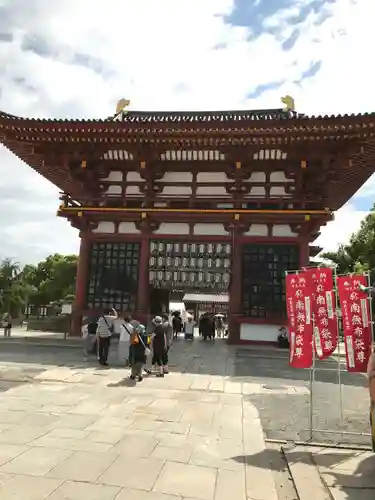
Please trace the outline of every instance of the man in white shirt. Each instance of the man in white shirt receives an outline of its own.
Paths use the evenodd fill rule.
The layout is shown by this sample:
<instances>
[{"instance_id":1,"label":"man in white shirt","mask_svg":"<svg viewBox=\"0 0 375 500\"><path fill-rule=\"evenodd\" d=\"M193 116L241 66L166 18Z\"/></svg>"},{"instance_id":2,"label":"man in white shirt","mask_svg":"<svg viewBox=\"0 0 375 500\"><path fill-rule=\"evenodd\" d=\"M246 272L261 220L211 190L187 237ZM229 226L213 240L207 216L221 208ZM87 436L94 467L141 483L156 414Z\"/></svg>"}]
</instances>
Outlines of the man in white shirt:
<instances>
[{"instance_id":1,"label":"man in white shirt","mask_svg":"<svg viewBox=\"0 0 375 500\"><path fill-rule=\"evenodd\" d=\"M127 360L131 363L130 344L130 337L135 331L134 327L129 316L125 316L123 322L121 326L121 330L118 347L118 359L119 363L125 365Z\"/></svg>"},{"instance_id":2,"label":"man in white shirt","mask_svg":"<svg viewBox=\"0 0 375 500\"><path fill-rule=\"evenodd\" d=\"M99 364L103 366L108 366L108 356L110 344L110 339L115 328L115 321L118 317L117 313L115 309L106 310L102 316L98 320L97 332L98 344L98 350Z\"/></svg>"}]
</instances>

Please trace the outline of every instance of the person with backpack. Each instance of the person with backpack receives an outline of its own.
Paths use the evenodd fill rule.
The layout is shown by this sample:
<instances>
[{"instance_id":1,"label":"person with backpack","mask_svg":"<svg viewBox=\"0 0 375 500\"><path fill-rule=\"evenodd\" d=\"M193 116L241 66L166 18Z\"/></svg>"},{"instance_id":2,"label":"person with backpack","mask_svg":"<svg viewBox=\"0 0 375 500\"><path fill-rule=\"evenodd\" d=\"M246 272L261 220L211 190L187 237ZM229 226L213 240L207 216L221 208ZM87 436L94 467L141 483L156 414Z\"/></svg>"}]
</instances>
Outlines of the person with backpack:
<instances>
[{"instance_id":1,"label":"person with backpack","mask_svg":"<svg viewBox=\"0 0 375 500\"><path fill-rule=\"evenodd\" d=\"M131 344L130 339L135 330L135 325L132 321L130 315L125 315L121 328L119 341L118 348L118 357L119 363L125 365L128 361L128 365L131 366Z\"/></svg>"},{"instance_id":2,"label":"person with backpack","mask_svg":"<svg viewBox=\"0 0 375 500\"><path fill-rule=\"evenodd\" d=\"M147 360L147 356L150 352L148 345L148 337L146 334L146 329L144 325L140 324L138 326L134 327L133 332L130 336L131 352L131 369L130 380L137 380L140 382L143 380L142 373L145 364Z\"/></svg>"},{"instance_id":3,"label":"person with backpack","mask_svg":"<svg viewBox=\"0 0 375 500\"><path fill-rule=\"evenodd\" d=\"M114 332L115 328L115 321L118 317L117 311L113 308L109 310L105 310L103 315L99 317L97 325L97 330L96 334L98 343L98 354L99 364L102 366L108 366L108 356L110 345L110 341L111 337Z\"/></svg>"}]
</instances>

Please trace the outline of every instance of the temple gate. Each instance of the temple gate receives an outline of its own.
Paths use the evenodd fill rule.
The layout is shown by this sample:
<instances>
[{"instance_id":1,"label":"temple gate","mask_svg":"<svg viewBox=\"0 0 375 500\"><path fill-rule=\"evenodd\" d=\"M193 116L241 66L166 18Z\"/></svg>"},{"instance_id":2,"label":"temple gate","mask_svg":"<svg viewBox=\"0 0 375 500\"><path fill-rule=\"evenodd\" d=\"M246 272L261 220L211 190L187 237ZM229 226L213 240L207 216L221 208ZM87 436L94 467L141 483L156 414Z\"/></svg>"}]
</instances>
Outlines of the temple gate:
<instances>
[{"instance_id":1,"label":"temple gate","mask_svg":"<svg viewBox=\"0 0 375 500\"><path fill-rule=\"evenodd\" d=\"M319 234L320 227L333 219L332 213L344 204L375 170L369 129L375 126L374 115L311 117L296 113L290 106L286 109L209 112L139 112L120 109L115 116L102 120L33 120L0 113L1 142L38 172L60 187L62 194L58 215L67 218L78 230L81 238L72 334L79 335L82 316L114 307L121 312L129 312L145 321L150 314L163 311L169 300L181 299L187 293L229 294L230 342L275 342L280 325L285 321L284 271L305 266L320 249L311 245Z\"/></svg>"}]
</instances>

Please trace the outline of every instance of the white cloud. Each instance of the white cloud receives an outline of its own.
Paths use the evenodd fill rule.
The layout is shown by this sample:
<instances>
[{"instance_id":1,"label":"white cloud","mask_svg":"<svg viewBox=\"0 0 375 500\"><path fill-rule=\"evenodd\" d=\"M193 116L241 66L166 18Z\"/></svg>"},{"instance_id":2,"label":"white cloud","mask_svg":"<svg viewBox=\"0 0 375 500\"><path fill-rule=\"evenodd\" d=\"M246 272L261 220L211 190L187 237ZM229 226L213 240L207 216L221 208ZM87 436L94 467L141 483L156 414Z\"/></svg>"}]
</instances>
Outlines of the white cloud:
<instances>
[{"instance_id":1,"label":"white cloud","mask_svg":"<svg viewBox=\"0 0 375 500\"><path fill-rule=\"evenodd\" d=\"M61 3L42 0L0 0L0 32L14 35L11 42L0 36L0 109L19 115L46 117L105 117L113 113L116 101L122 96L131 99L133 109L221 109L279 107L281 94L288 93L295 97L298 110L309 113L342 113L375 111L375 74L368 59L368 47L375 47L375 31L372 26L375 15L375 3L371 0L339 0L326 6L332 15L319 25L320 12L313 13L299 24L287 25L292 10L280 12L264 21L265 32L257 38L250 38L247 29L225 24L223 15L231 13L233 0L123 0L91 1L89 10L87 0L65 0ZM8 235L0 253L13 255L22 260L34 260L52 251L71 252L78 246L77 232L64 221L54 218L57 206L57 190L7 153L0 151L0 190L8 195L0 200L2 234ZM351 232L356 228L357 213L349 203L323 231L321 239L328 248L344 238L343 227ZM279 89L266 92L258 98L250 100L247 96L258 86L284 79L286 83ZM292 51L282 51L281 45L297 28L301 33ZM302 80L303 75L315 62L321 62L320 70L313 78ZM294 13L299 14L309 0L295 0ZM24 47L28 46L39 47L40 56ZM10 192L23 206L9 201ZM340 227L341 213L345 213L347 219ZM3 217L4 210L14 215L10 218Z\"/></svg>"},{"instance_id":2,"label":"white cloud","mask_svg":"<svg viewBox=\"0 0 375 500\"><path fill-rule=\"evenodd\" d=\"M360 228L361 221L365 218L368 213L367 211L356 210L350 201L335 213L335 220L330 222L321 229L321 234L314 243L314 245L322 246L325 251L336 251L339 245L348 243L352 234Z\"/></svg>"}]
</instances>

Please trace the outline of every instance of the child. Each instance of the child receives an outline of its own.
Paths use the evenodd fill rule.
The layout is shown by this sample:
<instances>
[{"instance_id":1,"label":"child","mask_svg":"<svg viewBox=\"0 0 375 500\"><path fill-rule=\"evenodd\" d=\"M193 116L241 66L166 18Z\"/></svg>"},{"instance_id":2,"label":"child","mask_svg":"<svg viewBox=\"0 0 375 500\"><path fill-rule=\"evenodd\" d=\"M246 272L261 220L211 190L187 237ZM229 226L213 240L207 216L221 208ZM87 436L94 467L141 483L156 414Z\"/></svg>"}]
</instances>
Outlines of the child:
<instances>
[{"instance_id":1,"label":"child","mask_svg":"<svg viewBox=\"0 0 375 500\"><path fill-rule=\"evenodd\" d=\"M147 360L147 355L149 351L147 344L147 337L145 334L146 329L144 325L139 324L134 330L130 337L131 349L131 372L130 379L134 380L138 379L140 383L143 379L142 374L143 368Z\"/></svg>"}]
</instances>

